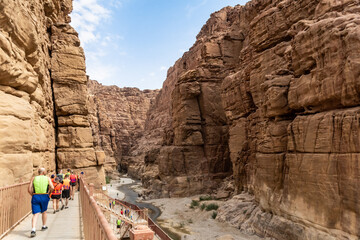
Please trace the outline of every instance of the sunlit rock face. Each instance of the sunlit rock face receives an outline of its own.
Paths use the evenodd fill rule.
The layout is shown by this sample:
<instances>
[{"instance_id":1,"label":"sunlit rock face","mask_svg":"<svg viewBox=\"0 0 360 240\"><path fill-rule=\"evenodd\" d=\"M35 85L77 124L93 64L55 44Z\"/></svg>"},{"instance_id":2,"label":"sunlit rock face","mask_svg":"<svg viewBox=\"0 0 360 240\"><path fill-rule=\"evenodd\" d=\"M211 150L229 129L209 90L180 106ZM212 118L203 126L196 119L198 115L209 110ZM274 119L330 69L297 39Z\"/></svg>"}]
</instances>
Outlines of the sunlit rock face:
<instances>
[{"instance_id":1,"label":"sunlit rock face","mask_svg":"<svg viewBox=\"0 0 360 240\"><path fill-rule=\"evenodd\" d=\"M199 34L193 47L168 70L168 76L148 115L144 136L132 153L132 161L141 167L142 178L150 196L182 196L216 191L223 179L229 175L233 176L235 188L233 195L246 191L257 210L242 211L242 197L238 197L231 203L239 211L224 210L218 214L225 221L236 221L237 225L248 223L243 229L278 239L357 239L360 235L360 160L359 156L360 134L359 122L360 102L359 96L360 68L360 2L356 0L335 1L325 0L309 1L271 0L253 0L244 6L228 7L213 14ZM247 216L243 218L234 218L236 214Z\"/></svg>"},{"instance_id":2,"label":"sunlit rock face","mask_svg":"<svg viewBox=\"0 0 360 240\"><path fill-rule=\"evenodd\" d=\"M90 121L94 138L94 143L95 149L105 151L104 161L106 173L110 173L118 169L126 171L130 167L128 159L130 150L137 142L142 135L144 131L146 115L148 110L159 90L140 90L137 88L120 88L116 86L105 86L93 80L88 81Z\"/></svg>"},{"instance_id":3,"label":"sunlit rock face","mask_svg":"<svg viewBox=\"0 0 360 240\"><path fill-rule=\"evenodd\" d=\"M29 180L36 168L44 167L51 172L58 168L86 169L89 180L99 183L103 182L104 173L103 168L99 165L93 145L93 138L88 118L87 97L87 92L84 55L76 31L69 25L70 19L68 15L72 9L72 1L46 0L47 1L3 0L0 4L0 150L0 174L3 176L0 181L1 186Z\"/></svg>"}]
</instances>

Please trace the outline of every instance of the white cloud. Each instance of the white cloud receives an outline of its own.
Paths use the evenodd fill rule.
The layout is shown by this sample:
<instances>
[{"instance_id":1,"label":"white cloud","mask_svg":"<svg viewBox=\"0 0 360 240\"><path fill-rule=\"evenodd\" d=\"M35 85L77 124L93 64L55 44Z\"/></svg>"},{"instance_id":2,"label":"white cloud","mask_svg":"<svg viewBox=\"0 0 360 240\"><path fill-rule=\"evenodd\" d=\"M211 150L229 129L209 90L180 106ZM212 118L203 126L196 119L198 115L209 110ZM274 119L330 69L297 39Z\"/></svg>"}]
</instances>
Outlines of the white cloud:
<instances>
[{"instance_id":1,"label":"white cloud","mask_svg":"<svg viewBox=\"0 0 360 240\"><path fill-rule=\"evenodd\" d=\"M98 0L74 0L73 5L73 13L71 14L72 20L72 26L78 31L81 42L83 46L91 42L98 40L102 36L96 32L99 25L104 21L110 18L111 14L110 10L107 9L98 2Z\"/></svg>"},{"instance_id":2,"label":"white cloud","mask_svg":"<svg viewBox=\"0 0 360 240\"><path fill-rule=\"evenodd\" d=\"M167 69L167 67L163 66L161 66L160 69L160 71L166 71Z\"/></svg>"},{"instance_id":3,"label":"white cloud","mask_svg":"<svg viewBox=\"0 0 360 240\"><path fill-rule=\"evenodd\" d=\"M118 8L122 7L123 4L122 1L118 0L110 0L110 5L113 7Z\"/></svg>"},{"instance_id":4,"label":"white cloud","mask_svg":"<svg viewBox=\"0 0 360 240\"><path fill-rule=\"evenodd\" d=\"M112 65L108 64L103 64L97 61L91 64L88 64L87 70L87 74L90 76L90 79L99 81L100 82L105 84L106 85L111 85L114 80L113 77L119 75L120 69Z\"/></svg>"},{"instance_id":5,"label":"white cloud","mask_svg":"<svg viewBox=\"0 0 360 240\"><path fill-rule=\"evenodd\" d=\"M186 9L187 11L187 16L188 18L192 17L193 13L197 11L196 10L207 4L208 0L202 0L201 2L196 5L187 5Z\"/></svg>"},{"instance_id":6,"label":"white cloud","mask_svg":"<svg viewBox=\"0 0 360 240\"><path fill-rule=\"evenodd\" d=\"M119 35L115 35L115 38L118 40L124 40L125 38L124 37Z\"/></svg>"},{"instance_id":7,"label":"white cloud","mask_svg":"<svg viewBox=\"0 0 360 240\"><path fill-rule=\"evenodd\" d=\"M86 59L92 61L97 61L102 57L106 56L108 54L104 52L106 51L102 51L99 47L98 49L94 49L93 51L87 51L86 54Z\"/></svg>"},{"instance_id":8,"label":"white cloud","mask_svg":"<svg viewBox=\"0 0 360 240\"><path fill-rule=\"evenodd\" d=\"M152 73L148 73L150 74L148 75L152 77L156 75L155 74L154 72L150 72Z\"/></svg>"}]
</instances>

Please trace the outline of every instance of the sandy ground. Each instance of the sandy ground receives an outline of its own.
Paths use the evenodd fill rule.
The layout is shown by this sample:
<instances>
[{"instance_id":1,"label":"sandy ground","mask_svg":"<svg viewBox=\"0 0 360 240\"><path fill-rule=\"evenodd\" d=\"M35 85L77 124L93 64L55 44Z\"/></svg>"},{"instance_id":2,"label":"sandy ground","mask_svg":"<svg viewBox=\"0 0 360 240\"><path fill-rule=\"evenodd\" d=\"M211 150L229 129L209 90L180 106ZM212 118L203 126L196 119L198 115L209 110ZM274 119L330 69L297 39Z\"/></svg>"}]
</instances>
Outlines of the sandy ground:
<instances>
[{"instance_id":1,"label":"sandy ground","mask_svg":"<svg viewBox=\"0 0 360 240\"><path fill-rule=\"evenodd\" d=\"M214 240L220 237L228 236L227 239L244 240L246 239L251 240L258 240L258 237L246 235L237 229L225 223L221 223L211 218L213 211L202 210L198 207L194 209L190 209L191 201L197 196L189 198L175 198L155 199L147 201L158 207L162 210L162 214L158 219L158 223L163 227L167 228L181 236L181 239L192 240ZM221 201L204 201L199 204L206 203L204 204L215 203L221 205Z\"/></svg>"},{"instance_id":2,"label":"sandy ground","mask_svg":"<svg viewBox=\"0 0 360 240\"><path fill-rule=\"evenodd\" d=\"M262 239L255 236L246 235L237 229L225 223L221 223L211 218L213 211L209 211L201 210L199 206L191 210L190 206L193 199L198 199L199 196L192 196L194 197L180 198L172 198L156 199L145 201L154 205L161 209L162 213L157 220L159 225L164 228L166 228L175 233L182 239L187 240L215 240L220 237L227 236L226 239L243 240L257 240ZM120 199L124 199L124 194L117 190L117 186L134 182L133 180L124 176L117 181L112 181L108 186L109 195ZM204 201L199 204L203 203L207 204L211 203L215 203L220 206L223 203L220 201ZM141 192L142 190L141 186L135 185L132 189L137 192Z\"/></svg>"},{"instance_id":3,"label":"sandy ground","mask_svg":"<svg viewBox=\"0 0 360 240\"><path fill-rule=\"evenodd\" d=\"M124 193L121 193L123 192L117 190L117 187L126 184L130 184L134 182L135 181L130 178L125 177L121 178L119 179L121 180L113 180L109 183L111 184L107 184L107 188L108 194L110 197L119 199L121 200L125 198Z\"/></svg>"}]
</instances>

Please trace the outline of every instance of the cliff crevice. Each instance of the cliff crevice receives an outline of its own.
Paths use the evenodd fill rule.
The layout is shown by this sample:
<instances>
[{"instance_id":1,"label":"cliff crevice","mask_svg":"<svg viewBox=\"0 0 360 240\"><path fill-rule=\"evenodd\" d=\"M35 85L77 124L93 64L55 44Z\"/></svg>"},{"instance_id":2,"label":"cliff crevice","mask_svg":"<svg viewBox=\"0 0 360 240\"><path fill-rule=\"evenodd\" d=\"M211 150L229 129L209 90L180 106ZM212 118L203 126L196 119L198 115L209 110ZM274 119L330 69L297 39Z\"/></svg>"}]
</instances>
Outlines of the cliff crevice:
<instances>
[{"instance_id":1,"label":"cliff crevice","mask_svg":"<svg viewBox=\"0 0 360 240\"><path fill-rule=\"evenodd\" d=\"M10 185L17 182L28 181L38 167L44 167L50 172L63 168L70 168L85 171L90 181L101 184L104 180L104 173L102 165L98 163L95 152L88 118L86 78L85 69L85 58L76 31L69 25L70 19L69 14L72 10L72 1L45 0L25 1L20 0L12 1L5 0L0 3L0 62L0 119L0 173L4 176L8 176L0 181L0 185Z\"/></svg>"}]
</instances>

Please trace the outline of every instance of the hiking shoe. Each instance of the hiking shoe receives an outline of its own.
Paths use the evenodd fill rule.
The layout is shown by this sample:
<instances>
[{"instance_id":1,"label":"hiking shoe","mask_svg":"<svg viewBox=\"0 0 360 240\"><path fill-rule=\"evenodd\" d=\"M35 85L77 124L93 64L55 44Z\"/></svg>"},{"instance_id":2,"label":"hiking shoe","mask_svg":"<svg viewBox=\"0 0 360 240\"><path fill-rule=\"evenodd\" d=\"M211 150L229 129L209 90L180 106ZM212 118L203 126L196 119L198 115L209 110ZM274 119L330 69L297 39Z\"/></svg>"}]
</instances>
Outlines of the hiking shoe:
<instances>
[{"instance_id":1,"label":"hiking shoe","mask_svg":"<svg viewBox=\"0 0 360 240\"><path fill-rule=\"evenodd\" d=\"M59 212L59 210L56 210L56 212Z\"/></svg>"},{"instance_id":2,"label":"hiking shoe","mask_svg":"<svg viewBox=\"0 0 360 240\"><path fill-rule=\"evenodd\" d=\"M65 206L63 205L62 204L61 210L63 210Z\"/></svg>"},{"instance_id":3,"label":"hiking shoe","mask_svg":"<svg viewBox=\"0 0 360 240\"><path fill-rule=\"evenodd\" d=\"M54 210L53 214L57 213L56 212L56 210Z\"/></svg>"},{"instance_id":4,"label":"hiking shoe","mask_svg":"<svg viewBox=\"0 0 360 240\"><path fill-rule=\"evenodd\" d=\"M65 206L65 209L69 208L67 207L69 206Z\"/></svg>"},{"instance_id":5,"label":"hiking shoe","mask_svg":"<svg viewBox=\"0 0 360 240\"><path fill-rule=\"evenodd\" d=\"M31 231L30 238L31 236L31 238L36 236L36 232L35 231Z\"/></svg>"},{"instance_id":6,"label":"hiking shoe","mask_svg":"<svg viewBox=\"0 0 360 240\"><path fill-rule=\"evenodd\" d=\"M40 229L43 231L47 230L49 228L46 226L44 226Z\"/></svg>"}]
</instances>

